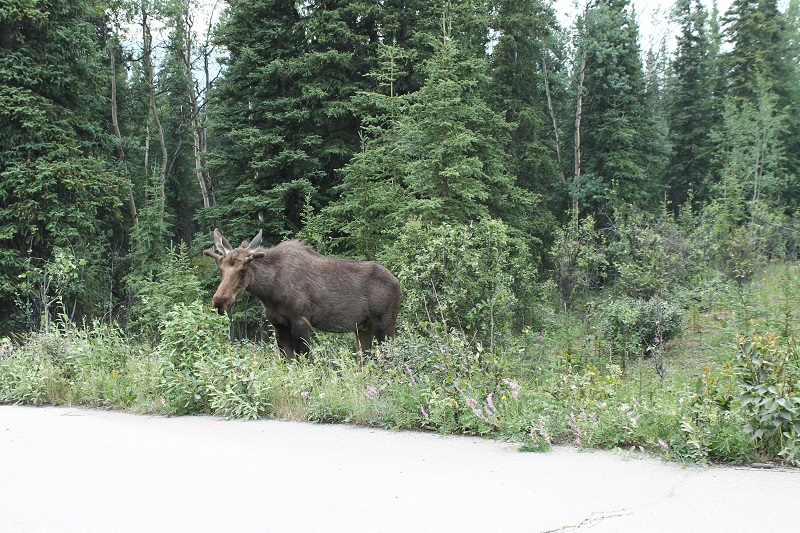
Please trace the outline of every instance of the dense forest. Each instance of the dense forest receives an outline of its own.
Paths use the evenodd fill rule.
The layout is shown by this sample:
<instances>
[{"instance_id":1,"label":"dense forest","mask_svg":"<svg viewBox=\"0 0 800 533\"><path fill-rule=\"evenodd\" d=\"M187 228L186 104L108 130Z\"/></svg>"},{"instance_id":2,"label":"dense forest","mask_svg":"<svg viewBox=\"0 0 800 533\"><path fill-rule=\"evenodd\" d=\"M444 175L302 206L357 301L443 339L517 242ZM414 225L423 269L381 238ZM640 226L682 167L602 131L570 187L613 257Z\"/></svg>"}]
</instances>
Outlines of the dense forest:
<instances>
[{"instance_id":1,"label":"dense forest","mask_svg":"<svg viewBox=\"0 0 800 533\"><path fill-rule=\"evenodd\" d=\"M628 0L593 0L578 5L574 22L565 28L545 0L310 0L231 0L225 5L207 0L6 0L0 7L0 402L89 404L172 414L205 412L240 417L270 416L500 435L539 451L554 442L648 449L679 460L800 459L800 363L796 343L800 295L797 256L800 232L800 0L734 0L725 13L698 0L677 0L667 18L676 33L644 50L634 9ZM226 317L210 312L210 297L220 276L203 252L217 227L235 243L263 231L265 246L296 237L329 255L380 261L398 276L404 291L397 337L369 357L354 357L350 341L317 334L309 358L289 362L280 357L258 303L245 295Z\"/></svg>"},{"instance_id":2,"label":"dense forest","mask_svg":"<svg viewBox=\"0 0 800 533\"><path fill-rule=\"evenodd\" d=\"M678 0L669 14L679 33L656 49L642 50L635 15L627 0L586 2L572 26L561 28L551 5L539 0L489 1L232 1L224 6L193 0L6 2L0 10L0 143L0 301L3 332L36 329L54 317L120 319L134 328L146 326L153 306L205 294L214 272L204 270L193 292L170 278L194 260L215 226L240 239L264 229L267 243L298 236L325 253L381 260L402 277L408 294L407 317L429 313L472 330L485 328L487 316L512 328L531 323L531 301L542 298L542 283L551 280L566 308L588 290L612 287L638 299L664 295L687 273L652 256L646 238L665 238L665 224L703 225L705 243L695 259L745 277L733 248L746 248L747 255L794 256L796 243L795 214L800 195L800 45L798 1L780 7L775 0L736 0L725 14L694 0Z\"/></svg>"}]
</instances>

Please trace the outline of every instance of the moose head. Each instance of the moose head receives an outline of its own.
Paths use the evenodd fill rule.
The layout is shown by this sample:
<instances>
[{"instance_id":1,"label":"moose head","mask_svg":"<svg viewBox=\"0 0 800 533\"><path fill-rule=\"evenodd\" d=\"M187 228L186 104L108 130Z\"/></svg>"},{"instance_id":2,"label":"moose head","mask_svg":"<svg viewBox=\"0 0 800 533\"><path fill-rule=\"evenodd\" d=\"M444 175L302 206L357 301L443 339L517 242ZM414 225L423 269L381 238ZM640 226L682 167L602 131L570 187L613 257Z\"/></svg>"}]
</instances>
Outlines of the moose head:
<instances>
[{"instance_id":1,"label":"moose head","mask_svg":"<svg viewBox=\"0 0 800 533\"><path fill-rule=\"evenodd\" d=\"M264 249L259 249L262 238L261 230L248 245L244 241L241 246L234 249L224 236L222 236L218 229L214 229L214 242L218 253L211 248L204 250L205 255L213 258L220 270L221 276L221 281L212 299L212 306L220 314L225 314L239 296L246 290L252 281L252 273L247 266L254 260L265 257Z\"/></svg>"}]
</instances>

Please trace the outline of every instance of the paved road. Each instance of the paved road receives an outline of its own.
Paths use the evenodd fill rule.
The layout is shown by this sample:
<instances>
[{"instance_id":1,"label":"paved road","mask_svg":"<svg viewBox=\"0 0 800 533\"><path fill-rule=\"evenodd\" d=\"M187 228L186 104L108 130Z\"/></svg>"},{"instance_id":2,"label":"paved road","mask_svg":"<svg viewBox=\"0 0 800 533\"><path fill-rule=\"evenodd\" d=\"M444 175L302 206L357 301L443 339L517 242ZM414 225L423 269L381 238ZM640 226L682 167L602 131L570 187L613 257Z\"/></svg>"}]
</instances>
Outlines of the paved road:
<instances>
[{"instance_id":1,"label":"paved road","mask_svg":"<svg viewBox=\"0 0 800 533\"><path fill-rule=\"evenodd\" d=\"M514 531L673 532L799 531L800 471L793 469L759 470L729 467L686 467L606 452L580 452L564 446L545 454L519 453L514 445L464 437L279 421L229 421L212 417L169 418L70 408L0 406L0 531L158 532L205 531L362 531L509 532Z\"/></svg>"}]
</instances>

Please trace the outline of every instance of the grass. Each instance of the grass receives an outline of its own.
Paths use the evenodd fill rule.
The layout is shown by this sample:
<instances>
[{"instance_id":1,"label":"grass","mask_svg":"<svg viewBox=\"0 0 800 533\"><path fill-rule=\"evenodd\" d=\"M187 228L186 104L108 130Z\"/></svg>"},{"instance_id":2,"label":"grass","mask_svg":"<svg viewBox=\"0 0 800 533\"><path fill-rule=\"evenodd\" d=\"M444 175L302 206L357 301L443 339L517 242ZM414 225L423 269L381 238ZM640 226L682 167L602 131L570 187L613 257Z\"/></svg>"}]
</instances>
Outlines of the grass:
<instances>
[{"instance_id":1,"label":"grass","mask_svg":"<svg viewBox=\"0 0 800 533\"><path fill-rule=\"evenodd\" d=\"M800 385L797 357L791 345L800 307L800 278L797 264L773 264L746 285L721 287L685 312L682 332L665 346L663 369L643 354L625 358L615 355L591 320L564 312L553 312L543 319L543 328L507 338L492 353L456 331L433 331L425 335L404 331L362 366L351 350L350 336L319 335L309 356L290 362L281 359L273 343L228 343L228 319L207 312L203 303L177 307L165 318L158 346L133 341L113 325L62 326L12 341L4 339L0 353L0 403L80 405L173 415L204 413L240 418L271 417L319 422L335 422L480 435L520 442L522 450L542 451L559 442L577 446L645 450L671 460L698 462L795 461L791 408L779 419L769 417L769 402L790 398ZM759 350L780 355L792 364L753 369L753 357L744 358L738 347L740 335L759 340ZM749 383L766 396L771 383L783 384L779 394L743 402L743 392ZM776 420L783 425L770 436L763 432Z\"/></svg>"}]
</instances>

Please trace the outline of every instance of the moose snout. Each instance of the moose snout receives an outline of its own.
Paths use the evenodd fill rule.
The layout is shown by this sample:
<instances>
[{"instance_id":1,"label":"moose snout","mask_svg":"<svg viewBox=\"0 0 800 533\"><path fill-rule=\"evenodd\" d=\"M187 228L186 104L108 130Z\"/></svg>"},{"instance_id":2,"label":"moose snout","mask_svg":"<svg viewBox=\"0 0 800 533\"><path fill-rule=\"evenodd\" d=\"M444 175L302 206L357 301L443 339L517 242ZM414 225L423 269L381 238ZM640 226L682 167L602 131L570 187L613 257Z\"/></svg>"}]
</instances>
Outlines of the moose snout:
<instances>
[{"instance_id":1,"label":"moose snout","mask_svg":"<svg viewBox=\"0 0 800 533\"><path fill-rule=\"evenodd\" d=\"M221 297L217 297L216 294L212 299L212 308L218 312L218 314L223 315L227 312L231 305L230 299Z\"/></svg>"}]
</instances>

